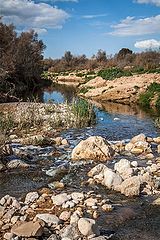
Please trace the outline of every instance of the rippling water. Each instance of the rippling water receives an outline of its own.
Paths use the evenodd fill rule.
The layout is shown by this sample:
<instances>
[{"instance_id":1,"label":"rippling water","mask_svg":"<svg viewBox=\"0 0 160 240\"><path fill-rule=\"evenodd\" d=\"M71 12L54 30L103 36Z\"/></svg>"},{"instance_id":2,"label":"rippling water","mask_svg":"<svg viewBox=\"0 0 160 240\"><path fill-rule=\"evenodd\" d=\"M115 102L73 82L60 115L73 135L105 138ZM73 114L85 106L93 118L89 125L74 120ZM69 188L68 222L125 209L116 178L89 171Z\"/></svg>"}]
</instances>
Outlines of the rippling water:
<instances>
[{"instance_id":1,"label":"rippling water","mask_svg":"<svg viewBox=\"0 0 160 240\"><path fill-rule=\"evenodd\" d=\"M45 148L37 148L30 146L27 151L32 151L37 154L30 163L33 166L29 169L24 171L16 169L9 172L0 173L0 197L8 194L19 197L26 193L48 185L48 183L52 183L55 179L46 175L46 171L52 169L57 168L57 166L66 165L70 157L71 150L81 139L85 139L89 136L94 135L100 135L111 141L120 140L126 140L140 133L143 133L153 137L159 135L159 130L154 126L154 122L152 117L143 111L137 106L129 106L112 103L105 103L101 104L94 101L97 122L94 126L80 129L70 129L62 132L62 136L68 139L71 144L70 149L61 149L61 153L60 157L47 157L46 153L53 149ZM114 240L129 240L133 239L138 240L160 240L160 234L159 226L160 218L160 207L148 207L149 198L144 198L130 199L125 197L120 194L114 192L108 191L102 186L97 186L87 187L87 189L81 185L81 182L87 178L87 172L91 165L80 165L76 166L72 166L72 170L63 178L67 186L66 191L67 189L79 191L84 191L93 190L97 193L109 198L115 205L115 210L106 216L102 214L99 220L99 225L105 229L110 229L116 231L117 234ZM62 86L48 88L44 91L42 96L44 102L54 102L61 103L66 101L70 102L76 97L74 89L68 88Z\"/></svg>"}]
</instances>

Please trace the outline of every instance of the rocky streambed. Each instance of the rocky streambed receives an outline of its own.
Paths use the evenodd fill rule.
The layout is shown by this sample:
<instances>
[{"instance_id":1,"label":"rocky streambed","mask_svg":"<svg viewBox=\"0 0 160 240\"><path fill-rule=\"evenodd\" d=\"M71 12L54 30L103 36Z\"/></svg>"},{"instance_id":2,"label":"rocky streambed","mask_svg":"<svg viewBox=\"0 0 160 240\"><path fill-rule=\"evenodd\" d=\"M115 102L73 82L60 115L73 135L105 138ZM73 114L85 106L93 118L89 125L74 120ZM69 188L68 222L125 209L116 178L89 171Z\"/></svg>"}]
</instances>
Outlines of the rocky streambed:
<instances>
[{"instance_id":1,"label":"rocky streambed","mask_svg":"<svg viewBox=\"0 0 160 240\"><path fill-rule=\"evenodd\" d=\"M93 136L81 141L73 148L67 139L56 137L52 146L43 148L39 146L14 144L9 145L15 156L20 159L7 160L6 165L1 166L2 176L11 175L14 182L13 171L22 173L28 175L33 171L38 178L36 171L43 172L41 176L42 180L42 185L32 187L32 191L26 194L24 190L15 192L16 197L4 192L0 202L0 213L1 239L8 239L94 239L140 239L159 239L160 235L158 226L160 201L159 197L160 177L160 137L152 138L141 134L134 137L128 142L123 141L109 142L105 139L99 136ZM21 178L17 183L17 189L21 184ZM49 176L46 180L42 175ZM15 183L11 186L16 187Z\"/></svg>"},{"instance_id":2,"label":"rocky streambed","mask_svg":"<svg viewBox=\"0 0 160 240\"><path fill-rule=\"evenodd\" d=\"M74 128L66 130L55 128L47 124L31 127L29 132L10 132L7 142L3 147L5 155L0 164L0 239L17 239L76 240L85 239L100 240L111 239L116 240L129 239L156 240L160 239L159 223L160 219L160 190L160 139L158 135L158 130L154 127L151 119L138 110L131 109L130 116L127 109L123 109L123 115L120 111L121 107L114 108L107 106L107 112L95 108L97 119L97 125L80 129ZM57 109L47 108L48 115L57 113ZM47 121L42 106L41 115ZM63 115L62 106L59 112ZM67 116L67 122L71 119ZM111 108L112 113L108 112Z\"/></svg>"}]
</instances>

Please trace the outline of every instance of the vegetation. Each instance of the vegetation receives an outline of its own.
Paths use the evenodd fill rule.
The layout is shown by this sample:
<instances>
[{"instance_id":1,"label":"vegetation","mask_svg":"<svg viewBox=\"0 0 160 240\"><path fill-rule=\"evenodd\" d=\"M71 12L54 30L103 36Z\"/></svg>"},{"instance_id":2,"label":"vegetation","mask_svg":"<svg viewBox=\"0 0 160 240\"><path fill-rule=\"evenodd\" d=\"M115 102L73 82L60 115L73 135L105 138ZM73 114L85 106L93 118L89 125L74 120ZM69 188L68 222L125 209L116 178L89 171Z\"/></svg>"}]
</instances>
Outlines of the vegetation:
<instances>
[{"instance_id":1,"label":"vegetation","mask_svg":"<svg viewBox=\"0 0 160 240\"><path fill-rule=\"evenodd\" d=\"M134 73L156 72L160 72L160 51L158 50L149 50L144 52L138 53L133 53L131 49L126 48L122 48L118 53L113 56L112 55L108 55L105 51L101 49L89 59L83 54L84 55L75 56L69 51L65 52L64 56L60 59L56 59L54 60L50 58L43 61L44 65L44 69L54 73L55 72L59 72L74 71L87 69L89 71L94 71L98 69L100 70L104 69L113 68L123 69L131 71Z\"/></svg>"},{"instance_id":2,"label":"vegetation","mask_svg":"<svg viewBox=\"0 0 160 240\"><path fill-rule=\"evenodd\" d=\"M93 108L93 106L85 100L84 99L80 99L72 103L72 110L75 116L76 120L76 125L79 127L88 126L94 123L95 123L95 114Z\"/></svg>"},{"instance_id":3,"label":"vegetation","mask_svg":"<svg viewBox=\"0 0 160 240\"><path fill-rule=\"evenodd\" d=\"M151 107L151 102L155 96L154 102L155 100L155 106L158 110L160 107L160 84L153 82L153 84L152 82L148 88L147 88L146 92L141 94L139 98L139 103L142 107L149 108Z\"/></svg>"},{"instance_id":4,"label":"vegetation","mask_svg":"<svg viewBox=\"0 0 160 240\"><path fill-rule=\"evenodd\" d=\"M43 70L43 53L45 46L42 41L38 39L38 35L33 31L23 32L18 36L13 25L7 25L3 23L0 18L0 95L1 99L3 98L7 100L7 96L17 96L21 93L43 83L40 78L40 76Z\"/></svg>"},{"instance_id":5,"label":"vegetation","mask_svg":"<svg viewBox=\"0 0 160 240\"><path fill-rule=\"evenodd\" d=\"M112 80L116 78L118 78L124 76L132 76L132 73L129 71L125 71L118 68L107 68L109 69L101 70L98 72L98 76L100 76L104 79L108 80Z\"/></svg>"}]
</instances>

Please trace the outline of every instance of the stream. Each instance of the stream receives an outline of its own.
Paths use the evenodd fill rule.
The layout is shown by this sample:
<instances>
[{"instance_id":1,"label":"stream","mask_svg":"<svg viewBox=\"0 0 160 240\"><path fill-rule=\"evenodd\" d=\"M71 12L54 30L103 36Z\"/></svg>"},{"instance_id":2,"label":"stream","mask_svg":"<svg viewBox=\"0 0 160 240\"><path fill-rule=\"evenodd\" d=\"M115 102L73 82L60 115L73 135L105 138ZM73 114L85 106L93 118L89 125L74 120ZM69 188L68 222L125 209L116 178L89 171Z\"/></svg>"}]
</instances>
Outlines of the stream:
<instances>
[{"instance_id":1,"label":"stream","mask_svg":"<svg viewBox=\"0 0 160 240\"><path fill-rule=\"evenodd\" d=\"M79 129L72 129L66 130L61 133L61 136L67 139L70 143L70 147L62 147L58 150L61 152L60 156L52 156L48 153L54 152L54 147L25 146L13 144L13 148L27 151L29 154L33 155L33 159L30 160L31 168L25 171L21 170L12 170L8 173L0 173L0 198L7 194L18 197L24 196L27 192L36 190L39 188L48 186L52 188L52 182L56 180L60 180L60 175L58 172L58 176L53 174L57 167L61 169L65 172L65 169L68 169L71 152L74 146L78 144L80 140L85 139L90 136L99 135L112 142L120 140L124 140L127 141L134 136L143 133L147 136L156 137L160 132L154 125L153 118L147 113L142 110L137 106L130 106L113 103L94 103L96 116L96 124L90 127ZM160 239L160 231L159 227L160 219L160 210L158 207L147 204L154 200L153 196L148 197L142 196L132 199L126 197L114 192L106 190L103 186L89 186L83 185L80 183L87 180L87 173L92 165L79 162L75 164L71 164L71 170L63 177L63 181L66 185L66 191L70 190L85 191L94 190L96 193L109 198L114 204L116 210L106 216L102 215L99 220L99 224L103 227L116 232L115 240L136 240L140 239L145 240L156 240ZM55 102L57 103L70 102L76 97L75 90L68 87L58 86L45 89L42 96L44 102Z\"/></svg>"}]
</instances>

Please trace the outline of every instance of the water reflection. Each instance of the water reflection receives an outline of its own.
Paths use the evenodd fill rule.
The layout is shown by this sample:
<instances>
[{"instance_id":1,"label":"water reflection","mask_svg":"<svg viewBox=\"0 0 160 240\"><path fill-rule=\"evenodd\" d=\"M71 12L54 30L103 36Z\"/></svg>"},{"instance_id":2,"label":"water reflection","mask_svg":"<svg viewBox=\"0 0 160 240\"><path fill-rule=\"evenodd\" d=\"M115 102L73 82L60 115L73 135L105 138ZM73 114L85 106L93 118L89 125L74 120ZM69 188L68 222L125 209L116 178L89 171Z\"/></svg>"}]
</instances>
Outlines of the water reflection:
<instances>
[{"instance_id":1,"label":"water reflection","mask_svg":"<svg viewBox=\"0 0 160 240\"><path fill-rule=\"evenodd\" d=\"M73 98L76 98L76 88L72 87L65 86L63 85L57 85L59 84L55 85L49 87L45 89L44 88L43 96L43 100L44 102L48 102L52 101L56 103L71 102L72 102Z\"/></svg>"}]
</instances>

